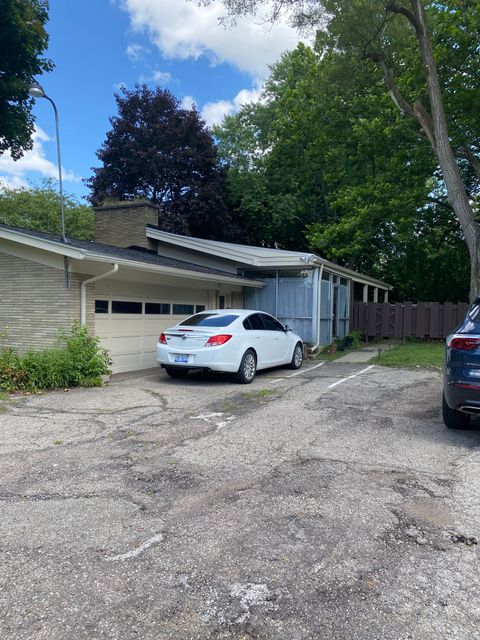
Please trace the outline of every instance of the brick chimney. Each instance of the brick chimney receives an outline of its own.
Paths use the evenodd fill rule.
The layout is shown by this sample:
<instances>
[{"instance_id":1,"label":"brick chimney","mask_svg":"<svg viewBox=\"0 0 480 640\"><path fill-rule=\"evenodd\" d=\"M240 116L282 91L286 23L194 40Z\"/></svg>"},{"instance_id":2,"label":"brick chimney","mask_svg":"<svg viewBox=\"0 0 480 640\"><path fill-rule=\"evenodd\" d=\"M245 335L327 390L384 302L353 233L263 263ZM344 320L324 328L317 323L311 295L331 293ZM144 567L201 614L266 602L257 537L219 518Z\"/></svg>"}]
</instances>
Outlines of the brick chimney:
<instances>
[{"instance_id":1,"label":"brick chimney","mask_svg":"<svg viewBox=\"0 0 480 640\"><path fill-rule=\"evenodd\" d=\"M108 203L94 208L94 241L123 248L134 246L149 249L155 249L155 244L146 237L145 228L147 223L158 227L158 209L146 200L137 200L133 201L123 201Z\"/></svg>"}]
</instances>

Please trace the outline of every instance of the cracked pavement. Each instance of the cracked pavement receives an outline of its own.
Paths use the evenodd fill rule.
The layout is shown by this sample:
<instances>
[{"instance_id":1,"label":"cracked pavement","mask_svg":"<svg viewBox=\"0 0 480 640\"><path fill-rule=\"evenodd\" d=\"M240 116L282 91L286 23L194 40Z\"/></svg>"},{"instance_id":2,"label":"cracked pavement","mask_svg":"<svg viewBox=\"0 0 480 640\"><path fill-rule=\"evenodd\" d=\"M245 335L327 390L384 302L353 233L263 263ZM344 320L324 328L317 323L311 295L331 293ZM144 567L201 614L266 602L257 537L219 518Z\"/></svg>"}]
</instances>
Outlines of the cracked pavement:
<instances>
[{"instance_id":1,"label":"cracked pavement","mask_svg":"<svg viewBox=\"0 0 480 640\"><path fill-rule=\"evenodd\" d=\"M441 379L437 373L333 363L319 367L307 362L299 375L281 369L259 373L252 386L237 385L224 375L193 374L184 380L171 380L160 370L115 376L106 387L15 397L3 403L0 418L0 636L3 640L166 639L377 640L480 639L480 582L478 544L480 524L480 429L447 431L440 419Z\"/></svg>"}]
</instances>

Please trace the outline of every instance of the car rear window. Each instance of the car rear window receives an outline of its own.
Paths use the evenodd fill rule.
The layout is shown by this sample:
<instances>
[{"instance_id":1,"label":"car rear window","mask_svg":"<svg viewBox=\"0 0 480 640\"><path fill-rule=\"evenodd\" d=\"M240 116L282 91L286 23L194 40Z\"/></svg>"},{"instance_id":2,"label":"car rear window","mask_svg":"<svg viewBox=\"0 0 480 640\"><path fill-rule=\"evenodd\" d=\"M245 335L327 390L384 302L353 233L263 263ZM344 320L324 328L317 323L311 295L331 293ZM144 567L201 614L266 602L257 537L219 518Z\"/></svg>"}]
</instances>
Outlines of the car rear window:
<instances>
[{"instance_id":1,"label":"car rear window","mask_svg":"<svg viewBox=\"0 0 480 640\"><path fill-rule=\"evenodd\" d=\"M190 317L180 323L180 325L214 327L226 327L233 323L239 316L234 314L221 314L223 315L215 314L201 313Z\"/></svg>"},{"instance_id":2,"label":"car rear window","mask_svg":"<svg viewBox=\"0 0 480 640\"><path fill-rule=\"evenodd\" d=\"M480 322L480 304L473 304L468 313L469 318L474 322Z\"/></svg>"}]
</instances>

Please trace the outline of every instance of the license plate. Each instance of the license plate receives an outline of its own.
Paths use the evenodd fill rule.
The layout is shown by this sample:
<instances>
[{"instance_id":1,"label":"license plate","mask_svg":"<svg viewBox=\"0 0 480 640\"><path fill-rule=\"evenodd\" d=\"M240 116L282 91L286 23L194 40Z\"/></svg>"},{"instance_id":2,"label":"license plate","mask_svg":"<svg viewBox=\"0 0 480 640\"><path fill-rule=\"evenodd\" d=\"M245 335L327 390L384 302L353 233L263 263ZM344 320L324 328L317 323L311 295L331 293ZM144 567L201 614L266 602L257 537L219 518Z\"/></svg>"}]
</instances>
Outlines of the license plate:
<instances>
[{"instance_id":1,"label":"license plate","mask_svg":"<svg viewBox=\"0 0 480 640\"><path fill-rule=\"evenodd\" d=\"M188 361L188 356L186 355L176 355L175 358L175 362L182 363L187 363Z\"/></svg>"}]
</instances>

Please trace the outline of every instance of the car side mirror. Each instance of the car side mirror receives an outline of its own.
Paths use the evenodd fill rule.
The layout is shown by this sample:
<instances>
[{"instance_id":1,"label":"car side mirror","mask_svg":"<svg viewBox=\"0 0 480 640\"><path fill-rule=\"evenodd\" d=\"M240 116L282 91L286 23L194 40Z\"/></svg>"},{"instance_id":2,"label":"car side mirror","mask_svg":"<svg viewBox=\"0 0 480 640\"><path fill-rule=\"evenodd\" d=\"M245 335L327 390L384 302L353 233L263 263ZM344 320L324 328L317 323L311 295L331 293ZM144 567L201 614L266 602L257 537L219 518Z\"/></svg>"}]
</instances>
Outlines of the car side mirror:
<instances>
[{"instance_id":1,"label":"car side mirror","mask_svg":"<svg viewBox=\"0 0 480 640\"><path fill-rule=\"evenodd\" d=\"M290 325L286 324L285 327L285 332L293 331L292 327Z\"/></svg>"}]
</instances>

